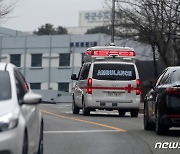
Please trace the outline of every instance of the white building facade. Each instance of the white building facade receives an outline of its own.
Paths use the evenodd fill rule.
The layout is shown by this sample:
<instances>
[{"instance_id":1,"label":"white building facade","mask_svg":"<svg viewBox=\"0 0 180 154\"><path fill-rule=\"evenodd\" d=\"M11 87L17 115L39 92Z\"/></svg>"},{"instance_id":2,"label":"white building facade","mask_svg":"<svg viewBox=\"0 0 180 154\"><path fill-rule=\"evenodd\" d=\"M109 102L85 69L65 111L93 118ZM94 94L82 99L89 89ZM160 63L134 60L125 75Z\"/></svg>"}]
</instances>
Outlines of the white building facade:
<instances>
[{"instance_id":1,"label":"white building facade","mask_svg":"<svg viewBox=\"0 0 180 154\"><path fill-rule=\"evenodd\" d=\"M94 46L102 46L110 44L110 36L103 34L89 34L87 35L67 35L37 36L33 35L21 36L0 36L0 62L10 62L16 65L21 71L27 80L30 84L32 89L41 90L50 90L67 92L70 96L73 86L73 82L71 79L71 74L75 73L77 74L79 70L82 65L82 60L84 55L87 48ZM152 52L149 52L149 45L141 46L131 41L123 40L118 40L114 43L121 46L128 46L134 48L138 59L143 60L147 60L147 56L151 59L152 55L148 55Z\"/></svg>"},{"instance_id":2,"label":"white building facade","mask_svg":"<svg viewBox=\"0 0 180 154\"><path fill-rule=\"evenodd\" d=\"M58 90L62 91L71 92L72 82L70 78L72 73L77 73L82 64L82 58L87 48L92 46L103 45L107 44L109 37L108 38L103 35L56 35L52 36L26 36L10 37L0 36L0 58L1 62L9 62L13 63L18 66L21 71L22 72L33 89L52 90Z\"/></svg>"},{"instance_id":3,"label":"white building facade","mask_svg":"<svg viewBox=\"0 0 180 154\"><path fill-rule=\"evenodd\" d=\"M92 10L90 11L80 11L79 14L79 23L78 27L66 27L68 31L69 34L84 34L86 33L88 29L90 29L100 26L106 26L110 24L111 22L111 12L107 11L97 10Z\"/></svg>"}]
</instances>

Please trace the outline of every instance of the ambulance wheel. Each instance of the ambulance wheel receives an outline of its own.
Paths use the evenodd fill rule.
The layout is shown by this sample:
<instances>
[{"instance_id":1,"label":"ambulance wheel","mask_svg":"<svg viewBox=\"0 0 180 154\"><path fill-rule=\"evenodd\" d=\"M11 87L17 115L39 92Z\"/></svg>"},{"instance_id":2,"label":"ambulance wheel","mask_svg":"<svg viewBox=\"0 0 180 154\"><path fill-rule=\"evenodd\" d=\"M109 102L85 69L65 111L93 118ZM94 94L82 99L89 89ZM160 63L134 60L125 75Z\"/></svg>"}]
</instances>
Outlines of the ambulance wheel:
<instances>
[{"instance_id":1,"label":"ambulance wheel","mask_svg":"<svg viewBox=\"0 0 180 154\"><path fill-rule=\"evenodd\" d=\"M126 111L122 109L119 109L118 112L119 112L119 116L125 116Z\"/></svg>"},{"instance_id":2,"label":"ambulance wheel","mask_svg":"<svg viewBox=\"0 0 180 154\"><path fill-rule=\"evenodd\" d=\"M83 106L82 110L82 114L85 116L89 116L90 114L90 109L86 107L85 101L83 99L83 103L82 106Z\"/></svg>"},{"instance_id":3,"label":"ambulance wheel","mask_svg":"<svg viewBox=\"0 0 180 154\"><path fill-rule=\"evenodd\" d=\"M72 110L73 114L79 114L79 110L80 110L76 105L74 100L73 98L72 106Z\"/></svg>"},{"instance_id":4,"label":"ambulance wheel","mask_svg":"<svg viewBox=\"0 0 180 154\"><path fill-rule=\"evenodd\" d=\"M139 109L134 109L130 111L131 115L131 117L138 117Z\"/></svg>"}]
</instances>

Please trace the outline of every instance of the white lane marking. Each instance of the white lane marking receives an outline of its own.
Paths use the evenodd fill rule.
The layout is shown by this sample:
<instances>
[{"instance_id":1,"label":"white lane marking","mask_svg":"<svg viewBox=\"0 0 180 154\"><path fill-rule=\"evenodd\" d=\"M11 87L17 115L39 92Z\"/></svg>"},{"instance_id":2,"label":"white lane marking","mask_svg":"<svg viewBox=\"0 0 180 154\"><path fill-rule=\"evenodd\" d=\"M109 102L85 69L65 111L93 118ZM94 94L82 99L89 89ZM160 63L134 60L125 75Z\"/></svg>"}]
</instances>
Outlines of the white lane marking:
<instances>
[{"instance_id":1,"label":"white lane marking","mask_svg":"<svg viewBox=\"0 0 180 154\"><path fill-rule=\"evenodd\" d=\"M51 134L64 133L91 133L104 132L119 132L116 130L81 130L79 131L44 131L44 134Z\"/></svg>"},{"instance_id":2,"label":"white lane marking","mask_svg":"<svg viewBox=\"0 0 180 154\"><path fill-rule=\"evenodd\" d=\"M91 114L95 114L100 115L98 114L103 115L118 115L118 113L112 112L107 113L105 112L101 112L95 111L97 112L91 112ZM69 112L64 112L67 114L72 114L72 111L67 111ZM130 113L126 113L126 116L130 116ZM139 113L139 115L143 115L143 113ZM81 110L80 113L81 114L82 114Z\"/></svg>"},{"instance_id":3,"label":"white lane marking","mask_svg":"<svg viewBox=\"0 0 180 154\"><path fill-rule=\"evenodd\" d=\"M95 112L91 112L91 114L98 114L111 115L118 115L118 113L112 112L101 112L97 111ZM72 111L66 111L68 112L64 112L67 114L72 114ZM81 110L80 113L81 114L82 114Z\"/></svg>"}]
</instances>

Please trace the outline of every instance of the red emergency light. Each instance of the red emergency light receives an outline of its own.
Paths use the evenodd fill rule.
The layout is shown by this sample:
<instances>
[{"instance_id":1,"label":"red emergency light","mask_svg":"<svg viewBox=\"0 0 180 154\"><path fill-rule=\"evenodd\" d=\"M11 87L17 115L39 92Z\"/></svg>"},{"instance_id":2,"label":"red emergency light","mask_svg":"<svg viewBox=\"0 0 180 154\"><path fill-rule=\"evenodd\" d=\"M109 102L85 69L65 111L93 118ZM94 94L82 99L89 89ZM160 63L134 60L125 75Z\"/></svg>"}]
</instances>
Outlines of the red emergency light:
<instances>
[{"instance_id":1,"label":"red emergency light","mask_svg":"<svg viewBox=\"0 0 180 154\"><path fill-rule=\"evenodd\" d=\"M135 56L135 52L131 50L90 50L86 51L87 56L88 55L97 56L105 56L116 55L126 57L134 57Z\"/></svg>"}]
</instances>

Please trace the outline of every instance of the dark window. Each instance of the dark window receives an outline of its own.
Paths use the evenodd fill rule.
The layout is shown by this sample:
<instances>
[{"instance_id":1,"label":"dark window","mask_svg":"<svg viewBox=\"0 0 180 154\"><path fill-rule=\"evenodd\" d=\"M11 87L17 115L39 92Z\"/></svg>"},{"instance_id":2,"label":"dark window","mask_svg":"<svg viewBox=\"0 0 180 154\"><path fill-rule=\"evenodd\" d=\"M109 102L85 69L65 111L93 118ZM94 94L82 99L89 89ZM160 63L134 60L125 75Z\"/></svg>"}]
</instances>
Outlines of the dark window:
<instances>
[{"instance_id":1,"label":"dark window","mask_svg":"<svg viewBox=\"0 0 180 154\"><path fill-rule=\"evenodd\" d=\"M41 89L41 83L30 83L31 89Z\"/></svg>"},{"instance_id":2,"label":"dark window","mask_svg":"<svg viewBox=\"0 0 180 154\"><path fill-rule=\"evenodd\" d=\"M60 54L59 65L60 66L70 66L70 54L68 53L66 54Z\"/></svg>"},{"instance_id":3,"label":"dark window","mask_svg":"<svg viewBox=\"0 0 180 154\"><path fill-rule=\"evenodd\" d=\"M93 46L97 46L97 41L96 43L95 41Z\"/></svg>"},{"instance_id":4,"label":"dark window","mask_svg":"<svg viewBox=\"0 0 180 154\"><path fill-rule=\"evenodd\" d=\"M94 46L94 42L90 42L90 46L93 47Z\"/></svg>"},{"instance_id":5,"label":"dark window","mask_svg":"<svg viewBox=\"0 0 180 154\"><path fill-rule=\"evenodd\" d=\"M180 70L175 70L174 72L173 70L172 76L172 80L175 81L180 81Z\"/></svg>"},{"instance_id":6,"label":"dark window","mask_svg":"<svg viewBox=\"0 0 180 154\"><path fill-rule=\"evenodd\" d=\"M134 80L136 79L135 68L134 70L134 65L124 64L94 64L93 74L93 78L95 79L102 80Z\"/></svg>"},{"instance_id":7,"label":"dark window","mask_svg":"<svg viewBox=\"0 0 180 154\"><path fill-rule=\"evenodd\" d=\"M89 42L86 42L85 46L86 44L86 47L89 47Z\"/></svg>"},{"instance_id":8,"label":"dark window","mask_svg":"<svg viewBox=\"0 0 180 154\"><path fill-rule=\"evenodd\" d=\"M10 63L11 63L17 66L18 67L22 66L21 65L21 55L19 54L11 54L10 57Z\"/></svg>"},{"instance_id":9,"label":"dark window","mask_svg":"<svg viewBox=\"0 0 180 154\"><path fill-rule=\"evenodd\" d=\"M10 80L9 73L5 71L0 71L0 101L5 100L7 100L11 98L11 89Z\"/></svg>"},{"instance_id":10,"label":"dark window","mask_svg":"<svg viewBox=\"0 0 180 154\"><path fill-rule=\"evenodd\" d=\"M156 86L158 86L162 84L163 78L166 72L167 72L167 68L166 71L165 69L159 77L156 83Z\"/></svg>"},{"instance_id":11,"label":"dark window","mask_svg":"<svg viewBox=\"0 0 180 154\"><path fill-rule=\"evenodd\" d=\"M76 47L79 47L79 42L77 42L75 43Z\"/></svg>"},{"instance_id":12,"label":"dark window","mask_svg":"<svg viewBox=\"0 0 180 154\"><path fill-rule=\"evenodd\" d=\"M31 62L31 66L34 67L42 67L42 54L33 54L31 55L32 57Z\"/></svg>"},{"instance_id":13,"label":"dark window","mask_svg":"<svg viewBox=\"0 0 180 154\"><path fill-rule=\"evenodd\" d=\"M161 81L161 84L166 84L170 83L170 74L168 70L164 75Z\"/></svg>"},{"instance_id":14,"label":"dark window","mask_svg":"<svg viewBox=\"0 0 180 154\"><path fill-rule=\"evenodd\" d=\"M74 47L74 43L72 41L70 44L70 47Z\"/></svg>"},{"instance_id":15,"label":"dark window","mask_svg":"<svg viewBox=\"0 0 180 154\"><path fill-rule=\"evenodd\" d=\"M84 65L81 72L80 79L80 80L84 80L88 78L89 70L91 65L89 64L84 64Z\"/></svg>"},{"instance_id":16,"label":"dark window","mask_svg":"<svg viewBox=\"0 0 180 154\"><path fill-rule=\"evenodd\" d=\"M61 91L65 92L69 92L69 83L67 82L63 82L65 83L58 83L58 90Z\"/></svg>"},{"instance_id":17,"label":"dark window","mask_svg":"<svg viewBox=\"0 0 180 154\"><path fill-rule=\"evenodd\" d=\"M28 92L29 88L27 82L26 82L24 77L23 76L18 70L15 70L14 75L15 75L16 83L16 88L17 92L18 100L20 104L23 102L24 95Z\"/></svg>"},{"instance_id":18,"label":"dark window","mask_svg":"<svg viewBox=\"0 0 180 154\"><path fill-rule=\"evenodd\" d=\"M81 42L81 47L84 47L84 42Z\"/></svg>"}]
</instances>

